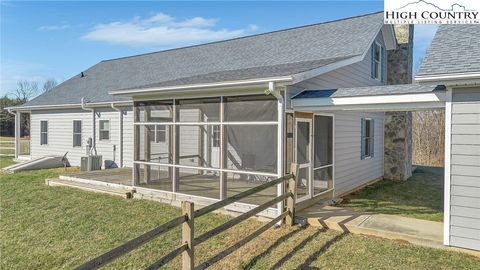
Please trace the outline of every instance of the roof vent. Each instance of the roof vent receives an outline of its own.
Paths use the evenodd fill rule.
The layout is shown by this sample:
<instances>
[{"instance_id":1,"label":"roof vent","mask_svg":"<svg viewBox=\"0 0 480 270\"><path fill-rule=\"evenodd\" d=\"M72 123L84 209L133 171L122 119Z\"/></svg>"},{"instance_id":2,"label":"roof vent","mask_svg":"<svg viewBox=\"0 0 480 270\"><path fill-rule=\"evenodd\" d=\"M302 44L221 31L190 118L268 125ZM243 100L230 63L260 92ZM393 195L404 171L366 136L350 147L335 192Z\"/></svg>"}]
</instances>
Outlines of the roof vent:
<instances>
[{"instance_id":1,"label":"roof vent","mask_svg":"<svg viewBox=\"0 0 480 270\"><path fill-rule=\"evenodd\" d=\"M84 72L81 72L81 78L85 77Z\"/></svg>"}]
</instances>

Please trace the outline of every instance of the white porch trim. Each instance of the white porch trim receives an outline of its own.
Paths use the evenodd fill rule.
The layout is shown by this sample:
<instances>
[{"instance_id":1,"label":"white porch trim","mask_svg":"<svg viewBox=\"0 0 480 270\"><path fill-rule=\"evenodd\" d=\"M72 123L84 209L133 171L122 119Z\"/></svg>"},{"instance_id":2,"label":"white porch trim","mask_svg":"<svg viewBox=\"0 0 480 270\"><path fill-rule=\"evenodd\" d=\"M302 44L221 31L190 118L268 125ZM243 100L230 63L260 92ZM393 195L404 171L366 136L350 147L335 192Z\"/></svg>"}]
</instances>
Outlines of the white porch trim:
<instances>
[{"instance_id":1,"label":"white porch trim","mask_svg":"<svg viewBox=\"0 0 480 270\"><path fill-rule=\"evenodd\" d=\"M445 106L446 94L445 92L434 92L430 93L407 94L391 95L360 96L356 97L314 98L292 99L292 106L294 110L325 111L362 111L366 110L375 111L394 111L417 110L421 110L435 108L442 108Z\"/></svg>"},{"instance_id":2,"label":"white porch trim","mask_svg":"<svg viewBox=\"0 0 480 270\"><path fill-rule=\"evenodd\" d=\"M445 146L444 155L445 153L444 162L444 208L444 226L443 241L444 245L450 245L450 202L451 198L450 193L451 184L450 186L451 178L451 130L452 108L452 88L448 86L447 90L445 110Z\"/></svg>"}]
</instances>

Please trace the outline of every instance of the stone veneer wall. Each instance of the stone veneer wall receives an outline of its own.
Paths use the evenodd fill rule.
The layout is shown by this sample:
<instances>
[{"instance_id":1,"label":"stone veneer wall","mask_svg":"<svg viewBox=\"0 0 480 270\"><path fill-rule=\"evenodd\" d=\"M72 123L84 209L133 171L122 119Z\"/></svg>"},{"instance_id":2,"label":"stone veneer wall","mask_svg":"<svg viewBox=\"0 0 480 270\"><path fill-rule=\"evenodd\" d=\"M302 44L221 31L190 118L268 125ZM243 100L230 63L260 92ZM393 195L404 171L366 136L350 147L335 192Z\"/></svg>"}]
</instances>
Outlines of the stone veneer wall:
<instances>
[{"instance_id":1,"label":"stone veneer wall","mask_svg":"<svg viewBox=\"0 0 480 270\"><path fill-rule=\"evenodd\" d=\"M384 123L385 127L384 148L384 178L390 180L403 181L412 176L412 112L388 112L385 116Z\"/></svg>"},{"instance_id":2,"label":"stone veneer wall","mask_svg":"<svg viewBox=\"0 0 480 270\"><path fill-rule=\"evenodd\" d=\"M384 178L399 181L406 181L412 174L412 112L386 112L385 114L384 161ZM394 25L398 46L396 50L388 51L387 66L387 84L405 84L412 83L413 55L413 25Z\"/></svg>"}]
</instances>

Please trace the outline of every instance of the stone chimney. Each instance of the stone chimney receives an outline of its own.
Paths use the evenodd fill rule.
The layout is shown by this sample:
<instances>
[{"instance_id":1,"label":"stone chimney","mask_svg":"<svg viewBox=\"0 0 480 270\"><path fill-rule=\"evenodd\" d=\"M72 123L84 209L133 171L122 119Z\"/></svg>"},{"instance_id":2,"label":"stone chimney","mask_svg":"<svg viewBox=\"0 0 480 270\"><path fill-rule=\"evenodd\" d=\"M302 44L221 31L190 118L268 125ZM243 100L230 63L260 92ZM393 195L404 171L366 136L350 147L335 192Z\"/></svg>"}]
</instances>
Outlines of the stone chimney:
<instances>
[{"instance_id":1,"label":"stone chimney","mask_svg":"<svg viewBox=\"0 0 480 270\"><path fill-rule=\"evenodd\" d=\"M412 112L386 112L384 123L384 178L399 181L406 181L412 174ZM387 60L387 84L408 84L412 83L413 58L413 41L414 25L394 25L398 45L395 50L388 51Z\"/></svg>"}]
</instances>

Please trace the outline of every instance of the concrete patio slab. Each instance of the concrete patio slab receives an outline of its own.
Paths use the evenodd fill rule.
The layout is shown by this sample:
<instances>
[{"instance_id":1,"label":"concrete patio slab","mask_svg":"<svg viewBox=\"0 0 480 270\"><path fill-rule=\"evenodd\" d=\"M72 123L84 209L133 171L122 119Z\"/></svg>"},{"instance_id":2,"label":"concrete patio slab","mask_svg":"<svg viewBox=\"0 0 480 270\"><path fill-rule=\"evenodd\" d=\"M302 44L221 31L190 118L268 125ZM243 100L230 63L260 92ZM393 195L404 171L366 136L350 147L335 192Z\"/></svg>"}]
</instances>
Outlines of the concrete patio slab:
<instances>
[{"instance_id":1,"label":"concrete patio slab","mask_svg":"<svg viewBox=\"0 0 480 270\"><path fill-rule=\"evenodd\" d=\"M410 243L425 246L444 249L446 248L471 254L476 256L480 256L480 252L463 249L447 247L443 245L443 223L399 216L373 213L361 213L340 207L326 206L317 204L298 213L297 216L305 221L312 226L316 226L339 231L380 237L389 239L406 241Z\"/></svg>"}]
</instances>

